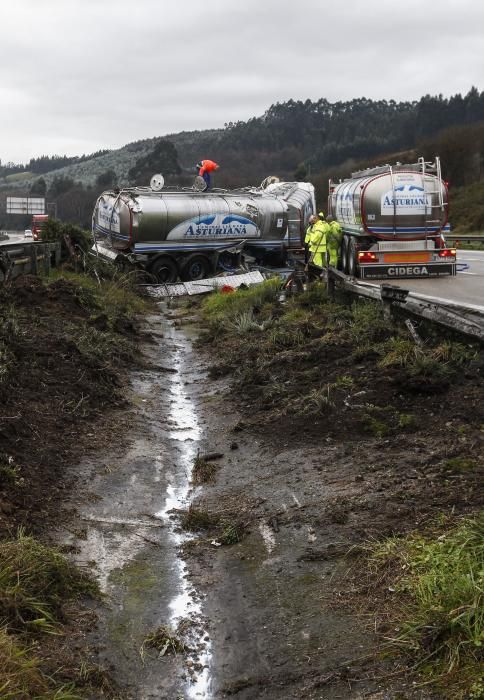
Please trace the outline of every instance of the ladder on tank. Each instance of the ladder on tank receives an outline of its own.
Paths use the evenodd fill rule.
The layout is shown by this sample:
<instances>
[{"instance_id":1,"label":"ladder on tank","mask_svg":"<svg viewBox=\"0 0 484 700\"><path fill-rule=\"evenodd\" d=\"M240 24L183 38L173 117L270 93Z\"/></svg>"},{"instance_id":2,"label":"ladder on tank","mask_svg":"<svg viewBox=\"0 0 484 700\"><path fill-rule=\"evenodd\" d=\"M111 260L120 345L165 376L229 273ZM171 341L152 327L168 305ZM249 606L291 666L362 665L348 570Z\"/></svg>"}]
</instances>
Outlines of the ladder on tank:
<instances>
[{"instance_id":1,"label":"ladder on tank","mask_svg":"<svg viewBox=\"0 0 484 700\"><path fill-rule=\"evenodd\" d=\"M427 162L421 156L418 160L421 169L422 181L424 191L425 209L425 217L424 222L425 232L426 248L429 232L429 228L439 228L441 224L441 218L435 218L434 210L444 211L446 204L444 203L441 170L440 158L436 156L435 163ZM434 195L438 195L438 203L434 204ZM430 235L435 234L435 231L430 231ZM438 189L434 189L437 183ZM429 196L430 204L427 203Z\"/></svg>"},{"instance_id":2,"label":"ladder on tank","mask_svg":"<svg viewBox=\"0 0 484 700\"><path fill-rule=\"evenodd\" d=\"M393 236L396 237L396 195L394 175L393 169L391 165L388 166L391 179L392 190L393 204Z\"/></svg>"}]
</instances>

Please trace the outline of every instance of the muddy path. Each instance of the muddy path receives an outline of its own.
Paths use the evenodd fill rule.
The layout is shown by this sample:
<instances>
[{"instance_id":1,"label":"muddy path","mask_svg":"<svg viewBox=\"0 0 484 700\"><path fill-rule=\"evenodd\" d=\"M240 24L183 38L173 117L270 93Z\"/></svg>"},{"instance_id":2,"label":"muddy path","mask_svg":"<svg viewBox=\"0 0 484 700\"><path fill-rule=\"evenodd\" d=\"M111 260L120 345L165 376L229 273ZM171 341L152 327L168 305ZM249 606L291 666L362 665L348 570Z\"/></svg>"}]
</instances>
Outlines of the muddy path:
<instances>
[{"instance_id":1,"label":"muddy path","mask_svg":"<svg viewBox=\"0 0 484 700\"><path fill-rule=\"evenodd\" d=\"M106 596L106 606L99 609L99 623L89 642L98 663L110 669L117 683L129 698L172 698L209 697L210 640L205 628L200 597L189 582L185 563L178 550L187 536L180 532L172 511L186 507L189 497L191 468L205 428L193 389L199 386L204 374L193 360L190 339L174 331L173 324L160 314L147 319L154 342L144 347L145 360L153 367L133 373L130 393L136 409L120 414L129 446L98 453L80 465L81 483L79 490L88 496L76 504L77 520L63 542L74 546L78 563L91 563ZM158 660L156 651L143 646L143 640L163 624L175 630L182 620L186 629L184 634L190 645L190 652L182 656L169 654Z\"/></svg>"},{"instance_id":2,"label":"muddy path","mask_svg":"<svg viewBox=\"0 0 484 700\"><path fill-rule=\"evenodd\" d=\"M376 440L373 453L357 445L343 445L322 437L321 442L294 445L283 432L267 441L243 427L240 411L250 416L251 405L234 407L227 379L208 379L208 359L193 347L194 330L173 321L173 313L162 309L148 320L155 341L143 350L151 367L132 374L131 394L136 407L119 417L124 421L128 447L110 449L86 460L80 467L83 497L76 505L79 520L60 538L75 549L77 561L92 564L107 598L98 608L99 622L88 641L96 661L109 670L126 697L138 700L192 698L343 698L428 698L399 682L394 695L383 691L392 668L376 667L372 656L375 640L361 619L335 604L338 588L344 591L348 548L371 532L381 519L388 528L411 509L394 474L387 474L391 459L405 459L405 448L395 457L395 447ZM223 546L208 533L187 533L181 530L179 513L190 505L242 525L241 541ZM148 635L164 624L179 632L189 649L185 653L160 655L142 643ZM215 483L196 488L191 485L191 469L198 452L221 452ZM421 476L416 472L416 488L422 488Z\"/></svg>"}]
</instances>

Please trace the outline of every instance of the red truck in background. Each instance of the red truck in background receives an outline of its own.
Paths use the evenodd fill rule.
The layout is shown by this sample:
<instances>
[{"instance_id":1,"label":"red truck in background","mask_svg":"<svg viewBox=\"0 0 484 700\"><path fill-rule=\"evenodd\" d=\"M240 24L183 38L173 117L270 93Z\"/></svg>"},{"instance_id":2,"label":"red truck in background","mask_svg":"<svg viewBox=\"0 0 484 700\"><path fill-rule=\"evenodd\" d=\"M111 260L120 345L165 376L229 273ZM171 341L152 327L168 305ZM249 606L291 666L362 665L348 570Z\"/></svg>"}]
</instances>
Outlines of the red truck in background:
<instances>
[{"instance_id":1,"label":"red truck in background","mask_svg":"<svg viewBox=\"0 0 484 700\"><path fill-rule=\"evenodd\" d=\"M31 227L33 240L41 240L42 236L41 237L42 230L48 220L48 215L45 214L41 215L32 215L32 223Z\"/></svg>"}]
</instances>

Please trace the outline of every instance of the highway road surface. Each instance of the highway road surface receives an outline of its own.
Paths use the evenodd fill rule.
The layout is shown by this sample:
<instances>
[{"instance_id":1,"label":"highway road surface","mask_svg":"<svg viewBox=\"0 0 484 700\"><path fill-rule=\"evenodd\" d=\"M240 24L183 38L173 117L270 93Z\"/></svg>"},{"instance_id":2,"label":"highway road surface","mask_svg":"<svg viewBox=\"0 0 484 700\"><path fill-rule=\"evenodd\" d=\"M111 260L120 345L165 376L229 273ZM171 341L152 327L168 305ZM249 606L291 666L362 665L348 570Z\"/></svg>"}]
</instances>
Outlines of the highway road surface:
<instances>
[{"instance_id":1,"label":"highway road surface","mask_svg":"<svg viewBox=\"0 0 484 700\"><path fill-rule=\"evenodd\" d=\"M385 280L384 283L398 286L415 292L431 301L445 302L464 306L484 313L484 251L461 250L457 253L458 270L457 275L453 277L447 276L438 278L400 279ZM383 281L379 281L374 285L380 285Z\"/></svg>"}]
</instances>

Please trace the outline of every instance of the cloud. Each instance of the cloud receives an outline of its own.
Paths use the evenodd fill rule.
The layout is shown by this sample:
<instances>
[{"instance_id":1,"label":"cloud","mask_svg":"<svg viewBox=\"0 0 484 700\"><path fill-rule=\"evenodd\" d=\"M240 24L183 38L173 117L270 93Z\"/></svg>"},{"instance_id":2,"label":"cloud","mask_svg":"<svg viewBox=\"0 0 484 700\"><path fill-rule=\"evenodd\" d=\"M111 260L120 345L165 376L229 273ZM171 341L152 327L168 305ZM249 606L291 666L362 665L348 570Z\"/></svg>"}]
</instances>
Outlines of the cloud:
<instances>
[{"instance_id":1,"label":"cloud","mask_svg":"<svg viewBox=\"0 0 484 700\"><path fill-rule=\"evenodd\" d=\"M325 97L331 101L364 97L402 100L417 99L424 94L465 92L483 76L484 56L481 49L484 6L471 0L442 0L437 4L411 0L390 3L386 0L347 0L343 3L303 0L288 5L274 0L235 2L228 0L211 0L162 3L157 0L16 0L2 19L2 39L0 43L0 95L2 107L0 126L0 159L22 161L45 153L76 154L108 147L117 147L134 140L185 130L221 127L224 123L260 115L275 101Z\"/></svg>"}]
</instances>

